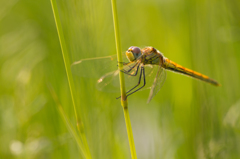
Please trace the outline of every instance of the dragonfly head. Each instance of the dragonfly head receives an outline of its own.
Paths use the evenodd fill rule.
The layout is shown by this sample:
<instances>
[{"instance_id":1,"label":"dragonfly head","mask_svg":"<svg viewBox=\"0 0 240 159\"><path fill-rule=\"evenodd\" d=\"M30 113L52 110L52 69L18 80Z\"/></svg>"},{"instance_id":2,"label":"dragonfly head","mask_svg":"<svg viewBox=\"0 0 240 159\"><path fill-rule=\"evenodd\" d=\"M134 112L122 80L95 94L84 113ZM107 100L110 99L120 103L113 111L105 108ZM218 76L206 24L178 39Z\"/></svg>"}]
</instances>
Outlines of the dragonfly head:
<instances>
[{"instance_id":1,"label":"dragonfly head","mask_svg":"<svg viewBox=\"0 0 240 159\"><path fill-rule=\"evenodd\" d=\"M126 55L128 59L130 62L134 61L139 57L140 57L142 53L141 54L141 49L140 48L135 46L132 46L126 51Z\"/></svg>"}]
</instances>

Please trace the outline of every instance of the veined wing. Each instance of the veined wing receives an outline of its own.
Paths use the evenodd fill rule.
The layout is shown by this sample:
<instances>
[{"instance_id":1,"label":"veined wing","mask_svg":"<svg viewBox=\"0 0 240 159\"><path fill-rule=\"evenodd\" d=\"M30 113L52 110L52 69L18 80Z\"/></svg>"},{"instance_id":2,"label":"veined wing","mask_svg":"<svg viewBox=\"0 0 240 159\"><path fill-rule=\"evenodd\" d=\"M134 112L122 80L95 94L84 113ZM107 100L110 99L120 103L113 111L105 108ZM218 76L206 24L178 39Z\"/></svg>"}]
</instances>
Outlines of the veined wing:
<instances>
[{"instance_id":1,"label":"veined wing","mask_svg":"<svg viewBox=\"0 0 240 159\"><path fill-rule=\"evenodd\" d=\"M119 92L119 73L118 66L117 57L118 56L114 55L113 56L109 56L93 58L89 58L80 60L75 62L71 65L71 69L73 74L81 77L90 78L96 78L96 86L98 90L109 92ZM129 76L125 75L126 85L127 88L132 86L131 85L137 84L136 83L139 77L135 76ZM126 70L135 65L136 62L132 62L127 64L124 64L123 69ZM123 61L127 63L128 61L126 57L127 56L123 56ZM133 73L137 69L134 67L130 73Z\"/></svg>"},{"instance_id":2,"label":"veined wing","mask_svg":"<svg viewBox=\"0 0 240 159\"><path fill-rule=\"evenodd\" d=\"M111 92L119 92L120 83L119 80L119 76L120 70L115 70L117 71L108 72L110 73L105 74L98 79L97 84L97 88L102 91ZM124 74L125 81L125 85L126 89L129 89L138 83L139 77L139 70L137 67L137 61L133 62L132 62L123 65L123 70L128 71L126 70L131 70L127 73L132 74L130 75ZM136 74L136 76L130 76L133 75Z\"/></svg>"},{"instance_id":3,"label":"veined wing","mask_svg":"<svg viewBox=\"0 0 240 159\"><path fill-rule=\"evenodd\" d=\"M153 97L157 94L163 85L166 79L166 72L164 68L160 66L158 66L158 70L156 74L156 77L154 79L150 92L149 97L147 103L149 103Z\"/></svg>"},{"instance_id":4,"label":"veined wing","mask_svg":"<svg viewBox=\"0 0 240 159\"><path fill-rule=\"evenodd\" d=\"M99 79L97 84L97 88L100 90L108 92L119 92L119 70L117 70L112 72L111 72L104 75L100 78ZM127 74L131 74L131 75L124 74L126 91L132 88L137 85L139 81L140 71L140 65L137 69L137 65L138 63L135 61L123 66L123 68L125 71L130 69L132 67L134 68ZM146 80L146 84L144 88L139 91L150 89L152 85L153 80L155 77L157 72L158 66L156 65L144 65L145 71ZM130 76L133 75L134 75L138 69L138 71L136 75L137 76ZM141 81L142 83L138 86L140 87L143 83L143 81ZM142 65L141 63L139 64L141 65Z\"/></svg>"},{"instance_id":5,"label":"veined wing","mask_svg":"<svg viewBox=\"0 0 240 159\"><path fill-rule=\"evenodd\" d=\"M114 71L118 69L117 64L117 56L115 55L111 55L113 56L109 56L92 58L83 59L75 62L71 65L71 69L73 74L81 77L96 78L100 78L103 74Z\"/></svg>"},{"instance_id":6,"label":"veined wing","mask_svg":"<svg viewBox=\"0 0 240 159\"><path fill-rule=\"evenodd\" d=\"M72 72L73 74L81 77L92 78L96 78L96 82L97 82L96 86L98 90L108 92L119 92L119 72L117 65L118 64L116 55L112 55L114 56L109 56L93 58L84 59L74 62L71 66ZM145 65L146 84L146 86L142 89L140 90L150 89L152 85L152 82L156 74L158 66L150 65ZM137 84L139 79L139 71L136 76L124 75L125 79L125 85L127 90L131 88ZM137 71L136 62L138 61L134 61L124 65L123 68L124 70L128 70L132 67L134 68L128 73L133 74ZM123 55L123 61L127 63L127 58Z\"/></svg>"}]
</instances>

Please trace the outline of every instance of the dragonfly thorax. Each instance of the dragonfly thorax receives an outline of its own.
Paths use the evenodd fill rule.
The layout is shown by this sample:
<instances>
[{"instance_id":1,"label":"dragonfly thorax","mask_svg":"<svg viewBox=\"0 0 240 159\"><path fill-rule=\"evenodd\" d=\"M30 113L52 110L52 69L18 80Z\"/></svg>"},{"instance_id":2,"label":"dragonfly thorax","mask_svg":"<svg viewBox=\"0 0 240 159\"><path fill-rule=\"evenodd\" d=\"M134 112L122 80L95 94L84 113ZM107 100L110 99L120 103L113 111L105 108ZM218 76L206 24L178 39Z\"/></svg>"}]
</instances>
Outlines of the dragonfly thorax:
<instances>
[{"instance_id":1,"label":"dragonfly thorax","mask_svg":"<svg viewBox=\"0 0 240 159\"><path fill-rule=\"evenodd\" d=\"M140 57L142 55L141 50L139 47L132 46L126 51L126 55L128 59L130 62L134 61Z\"/></svg>"},{"instance_id":2,"label":"dragonfly thorax","mask_svg":"<svg viewBox=\"0 0 240 159\"><path fill-rule=\"evenodd\" d=\"M149 65L147 64L154 65L163 65L164 61L164 57L161 53L161 52L156 49L152 47L145 47L147 48L143 48L142 51L142 63L145 65Z\"/></svg>"}]
</instances>

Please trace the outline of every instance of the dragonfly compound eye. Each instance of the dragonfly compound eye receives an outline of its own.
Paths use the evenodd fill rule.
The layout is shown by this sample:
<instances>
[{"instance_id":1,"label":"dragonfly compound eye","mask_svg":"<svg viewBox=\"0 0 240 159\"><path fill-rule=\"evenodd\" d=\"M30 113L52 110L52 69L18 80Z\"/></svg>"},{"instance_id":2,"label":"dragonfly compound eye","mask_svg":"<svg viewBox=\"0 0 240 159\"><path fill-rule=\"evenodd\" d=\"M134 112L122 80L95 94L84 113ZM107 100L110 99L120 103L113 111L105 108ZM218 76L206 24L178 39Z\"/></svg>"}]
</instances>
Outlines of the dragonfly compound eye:
<instances>
[{"instance_id":1,"label":"dragonfly compound eye","mask_svg":"<svg viewBox=\"0 0 240 159\"><path fill-rule=\"evenodd\" d=\"M141 54L141 51L139 47L132 46L127 50L126 55L129 60L129 61L133 61L137 59Z\"/></svg>"},{"instance_id":2,"label":"dragonfly compound eye","mask_svg":"<svg viewBox=\"0 0 240 159\"><path fill-rule=\"evenodd\" d=\"M141 51L139 47L132 47L132 51L134 54L138 54L142 52Z\"/></svg>"}]
</instances>

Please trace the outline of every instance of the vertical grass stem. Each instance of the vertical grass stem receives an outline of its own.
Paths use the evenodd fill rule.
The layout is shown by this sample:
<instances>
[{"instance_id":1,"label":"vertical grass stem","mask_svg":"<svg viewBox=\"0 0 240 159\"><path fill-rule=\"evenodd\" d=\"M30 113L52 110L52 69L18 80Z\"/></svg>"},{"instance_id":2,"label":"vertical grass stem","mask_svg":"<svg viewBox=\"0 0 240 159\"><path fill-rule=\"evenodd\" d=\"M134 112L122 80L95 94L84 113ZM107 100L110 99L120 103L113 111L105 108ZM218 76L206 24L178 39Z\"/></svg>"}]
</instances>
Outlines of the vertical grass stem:
<instances>
[{"instance_id":1,"label":"vertical grass stem","mask_svg":"<svg viewBox=\"0 0 240 159\"><path fill-rule=\"evenodd\" d=\"M121 103L123 108L126 125L127 132L128 136L129 143L132 159L137 159L137 158L134 141L131 125L130 118L128 110L128 103L127 101L125 87L124 75L125 74L120 71L119 76L120 80L121 98ZM121 46L119 30L118 20L116 4L116 0L112 0L112 7L113 19L115 35L116 48L117 52L118 61L119 61L118 65L119 69L121 69L123 68L122 61Z\"/></svg>"},{"instance_id":2,"label":"vertical grass stem","mask_svg":"<svg viewBox=\"0 0 240 159\"><path fill-rule=\"evenodd\" d=\"M75 102L75 98L74 97L76 93L75 94L75 89L73 81L73 78L71 73L70 62L67 49L65 42L60 19L58 11L57 6L56 0L50 0L51 2L53 13L55 21L58 34L61 48L64 62L67 76L70 90L72 100L74 109L77 126L77 129L81 138L83 144L87 154L88 155L84 157L91 159L91 156L87 142L86 137L84 130L83 124L79 116L78 115Z\"/></svg>"}]
</instances>

